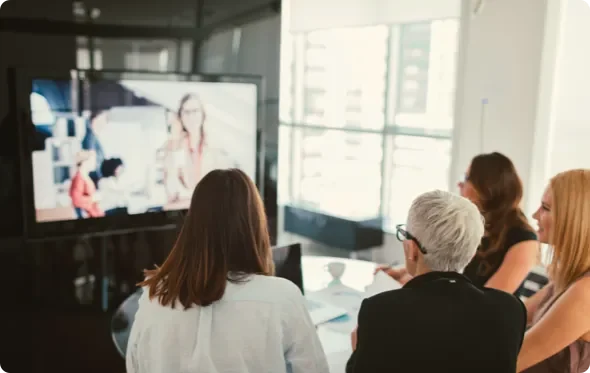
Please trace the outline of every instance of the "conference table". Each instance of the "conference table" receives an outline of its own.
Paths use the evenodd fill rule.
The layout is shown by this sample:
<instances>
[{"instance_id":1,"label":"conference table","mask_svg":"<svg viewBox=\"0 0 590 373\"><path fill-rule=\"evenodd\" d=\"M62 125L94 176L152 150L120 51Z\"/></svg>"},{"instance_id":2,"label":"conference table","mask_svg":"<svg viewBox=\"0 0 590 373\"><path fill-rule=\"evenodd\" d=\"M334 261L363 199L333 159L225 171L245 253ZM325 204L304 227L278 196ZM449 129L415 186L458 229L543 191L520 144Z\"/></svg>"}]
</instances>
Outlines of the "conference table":
<instances>
[{"instance_id":1,"label":"conference table","mask_svg":"<svg viewBox=\"0 0 590 373\"><path fill-rule=\"evenodd\" d=\"M341 258L317 256L302 256L302 267L305 295L311 297L324 297L323 293L334 289L338 289L338 294L344 294L348 296L346 303L338 306L358 309L363 298L366 287L372 283L375 266L373 262ZM317 331L328 360L331 373L343 373L348 359L351 353L350 334L356 323L356 316L352 310L350 316L344 319L319 325ZM141 289L127 298L116 311L111 324L111 332L115 346L121 355L124 357L131 327L138 308L138 301L141 294ZM341 278L336 281L327 270L327 265L333 262L345 263L345 269ZM347 292L340 291L347 288Z\"/></svg>"}]
</instances>

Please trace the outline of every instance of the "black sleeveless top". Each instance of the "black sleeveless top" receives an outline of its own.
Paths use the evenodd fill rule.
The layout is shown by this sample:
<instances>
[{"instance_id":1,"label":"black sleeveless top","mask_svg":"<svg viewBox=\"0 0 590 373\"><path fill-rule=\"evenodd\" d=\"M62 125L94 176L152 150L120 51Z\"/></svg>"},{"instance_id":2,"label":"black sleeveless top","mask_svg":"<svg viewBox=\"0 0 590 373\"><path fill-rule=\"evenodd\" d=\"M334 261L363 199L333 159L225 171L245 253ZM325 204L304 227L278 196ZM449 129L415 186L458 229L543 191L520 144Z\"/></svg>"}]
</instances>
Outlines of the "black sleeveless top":
<instances>
[{"instance_id":1,"label":"black sleeveless top","mask_svg":"<svg viewBox=\"0 0 590 373\"><path fill-rule=\"evenodd\" d=\"M503 246L499 248L494 252L484 257L479 255L479 251L484 252L489 249L489 237L483 237L477 253L464 271L464 275L470 279L475 286L483 287L487 282L496 272L500 267L507 253L511 247L521 242L533 240L537 240L536 233L526 229L518 227L514 227L508 231L505 241Z\"/></svg>"}]
</instances>

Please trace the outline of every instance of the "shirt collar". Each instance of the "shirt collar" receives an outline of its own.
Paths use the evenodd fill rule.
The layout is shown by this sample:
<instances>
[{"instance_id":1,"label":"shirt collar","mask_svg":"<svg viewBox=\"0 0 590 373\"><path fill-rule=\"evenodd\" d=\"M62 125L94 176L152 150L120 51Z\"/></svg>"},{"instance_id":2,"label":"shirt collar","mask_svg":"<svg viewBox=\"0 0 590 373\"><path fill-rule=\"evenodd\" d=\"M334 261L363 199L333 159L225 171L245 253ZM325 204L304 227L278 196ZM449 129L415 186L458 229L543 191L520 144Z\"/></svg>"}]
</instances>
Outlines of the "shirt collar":
<instances>
[{"instance_id":1,"label":"shirt collar","mask_svg":"<svg viewBox=\"0 0 590 373\"><path fill-rule=\"evenodd\" d=\"M467 283L471 284L471 282L468 278L461 274L456 272L448 272L432 271L415 277L409 281L404 285L404 288L416 288L424 285L425 284L443 280L443 281Z\"/></svg>"}]
</instances>

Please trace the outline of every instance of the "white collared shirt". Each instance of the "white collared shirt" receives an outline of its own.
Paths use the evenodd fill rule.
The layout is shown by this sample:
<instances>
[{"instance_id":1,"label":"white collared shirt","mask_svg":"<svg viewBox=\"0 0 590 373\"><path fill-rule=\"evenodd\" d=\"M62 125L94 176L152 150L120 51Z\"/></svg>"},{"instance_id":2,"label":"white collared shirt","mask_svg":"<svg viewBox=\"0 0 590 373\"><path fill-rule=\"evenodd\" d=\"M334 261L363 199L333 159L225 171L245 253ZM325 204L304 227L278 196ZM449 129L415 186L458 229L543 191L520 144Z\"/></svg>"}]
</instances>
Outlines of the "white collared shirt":
<instances>
[{"instance_id":1,"label":"white collared shirt","mask_svg":"<svg viewBox=\"0 0 590 373\"><path fill-rule=\"evenodd\" d=\"M127 373L329 373L329 368L315 328L307 311L305 298L294 284L284 279L269 276L253 275L246 283L237 284L228 282L223 298L207 307L196 306L186 310L181 306L173 308L161 306L156 298L149 300L147 288L141 297L128 344L126 357Z\"/></svg>"}]
</instances>

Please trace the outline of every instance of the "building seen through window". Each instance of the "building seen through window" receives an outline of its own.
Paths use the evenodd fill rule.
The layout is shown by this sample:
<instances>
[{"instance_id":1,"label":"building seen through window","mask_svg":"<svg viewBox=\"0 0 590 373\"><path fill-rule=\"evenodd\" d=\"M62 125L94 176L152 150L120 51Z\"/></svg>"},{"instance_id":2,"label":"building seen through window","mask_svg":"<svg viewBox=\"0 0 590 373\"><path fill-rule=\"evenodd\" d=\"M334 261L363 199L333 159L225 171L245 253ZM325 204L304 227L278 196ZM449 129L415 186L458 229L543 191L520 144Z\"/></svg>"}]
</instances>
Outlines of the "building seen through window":
<instances>
[{"instance_id":1,"label":"building seen through window","mask_svg":"<svg viewBox=\"0 0 590 373\"><path fill-rule=\"evenodd\" d=\"M405 219L410 203L418 194L431 189L448 189L451 150L458 43L459 21L453 19L402 25L390 25L322 30L283 36L281 82L280 125L280 152L279 203L296 205L318 210L332 215L362 218L384 216L395 223Z\"/></svg>"}]
</instances>

